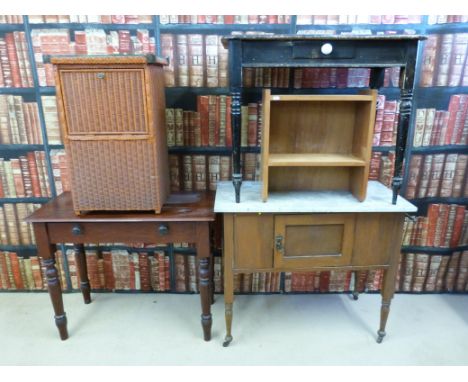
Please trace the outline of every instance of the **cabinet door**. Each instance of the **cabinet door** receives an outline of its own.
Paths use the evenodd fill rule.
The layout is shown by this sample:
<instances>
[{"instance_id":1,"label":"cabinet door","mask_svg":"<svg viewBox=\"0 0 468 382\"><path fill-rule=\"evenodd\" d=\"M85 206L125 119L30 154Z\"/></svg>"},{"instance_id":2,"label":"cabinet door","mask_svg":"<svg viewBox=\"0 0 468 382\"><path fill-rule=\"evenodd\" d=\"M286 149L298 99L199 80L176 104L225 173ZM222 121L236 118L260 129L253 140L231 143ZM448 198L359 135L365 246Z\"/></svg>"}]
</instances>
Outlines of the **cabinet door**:
<instances>
[{"instance_id":1,"label":"cabinet door","mask_svg":"<svg viewBox=\"0 0 468 382\"><path fill-rule=\"evenodd\" d=\"M309 215L275 215L275 239L274 262L275 268L293 269L326 266L351 265L351 261L354 235L354 228L355 216L351 214L313 214Z\"/></svg>"},{"instance_id":2,"label":"cabinet door","mask_svg":"<svg viewBox=\"0 0 468 382\"><path fill-rule=\"evenodd\" d=\"M62 90L65 115L67 126L67 132L69 136L88 134L99 135L120 134L147 134L145 87L143 69L118 69L105 67L97 70L93 69L60 70L60 85Z\"/></svg>"}]
</instances>

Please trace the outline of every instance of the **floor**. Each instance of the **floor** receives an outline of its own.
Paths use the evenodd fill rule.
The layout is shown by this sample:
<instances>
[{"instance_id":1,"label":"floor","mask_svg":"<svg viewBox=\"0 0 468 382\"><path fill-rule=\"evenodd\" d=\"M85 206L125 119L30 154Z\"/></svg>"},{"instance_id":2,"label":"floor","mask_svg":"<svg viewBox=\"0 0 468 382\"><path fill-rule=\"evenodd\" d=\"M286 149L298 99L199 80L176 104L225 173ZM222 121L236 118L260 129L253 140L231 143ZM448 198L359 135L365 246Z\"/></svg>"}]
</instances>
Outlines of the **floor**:
<instances>
[{"instance_id":1,"label":"floor","mask_svg":"<svg viewBox=\"0 0 468 382\"><path fill-rule=\"evenodd\" d=\"M387 335L380 346L375 341L379 320L380 296L376 294L361 295L358 301L354 301L347 295L270 295L236 296L234 307L233 332L234 340L228 348L221 347L224 336L224 307L222 295L217 295L213 309L213 334L211 342L203 342L200 322L200 303L197 295L94 293L91 305L83 305L81 293L64 294L70 337L67 341L60 341L53 319L53 313L48 293L0 293L0 365L468 365L468 295L397 295L393 301L387 327Z\"/></svg>"}]
</instances>

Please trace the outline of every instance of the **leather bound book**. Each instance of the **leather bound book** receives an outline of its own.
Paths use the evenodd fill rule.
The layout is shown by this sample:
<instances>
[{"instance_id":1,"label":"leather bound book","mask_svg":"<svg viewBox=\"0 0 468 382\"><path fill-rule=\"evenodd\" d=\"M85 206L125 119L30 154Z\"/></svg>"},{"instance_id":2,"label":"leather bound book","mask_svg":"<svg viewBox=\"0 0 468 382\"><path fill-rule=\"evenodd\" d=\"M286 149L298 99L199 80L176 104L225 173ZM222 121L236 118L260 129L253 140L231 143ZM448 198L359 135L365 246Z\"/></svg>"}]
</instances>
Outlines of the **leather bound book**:
<instances>
[{"instance_id":1,"label":"leather bound book","mask_svg":"<svg viewBox=\"0 0 468 382\"><path fill-rule=\"evenodd\" d=\"M413 253L406 253L404 257L403 270L404 270L401 290L407 292L411 291L411 289L413 278L414 262L415 258L415 254Z\"/></svg>"},{"instance_id":2,"label":"leather bound book","mask_svg":"<svg viewBox=\"0 0 468 382\"><path fill-rule=\"evenodd\" d=\"M437 75L434 82L434 86L447 86L450 67L451 65L452 47L454 39L454 34L448 33L446 34L441 34L439 38L440 38L440 47L437 56L437 64L436 71Z\"/></svg>"},{"instance_id":3,"label":"leather bound book","mask_svg":"<svg viewBox=\"0 0 468 382\"><path fill-rule=\"evenodd\" d=\"M427 274L429 263L429 254L419 253L415 255L413 278L413 282L411 292L420 292L423 290Z\"/></svg>"},{"instance_id":4,"label":"leather bound book","mask_svg":"<svg viewBox=\"0 0 468 382\"><path fill-rule=\"evenodd\" d=\"M445 204L441 204L439 210L439 214L437 220L434 239L434 247L440 247L444 243L446 228L447 228L448 220L449 205Z\"/></svg>"},{"instance_id":5,"label":"leather bound book","mask_svg":"<svg viewBox=\"0 0 468 382\"><path fill-rule=\"evenodd\" d=\"M427 192L426 197L434 197L439 195L439 191L441 179L442 174L445 160L445 154L434 154L432 164L431 174L430 178Z\"/></svg>"},{"instance_id":6,"label":"leather bound book","mask_svg":"<svg viewBox=\"0 0 468 382\"><path fill-rule=\"evenodd\" d=\"M450 86L459 86L461 80L467 53L468 39L468 33L455 33L454 37L451 55L450 62L450 70L447 85Z\"/></svg>"},{"instance_id":7,"label":"leather bound book","mask_svg":"<svg viewBox=\"0 0 468 382\"><path fill-rule=\"evenodd\" d=\"M457 94L450 97L449 105L448 110L449 115L445 135L445 139L443 144L450 144L452 140L452 136L454 132L458 112L460 108L462 96Z\"/></svg>"},{"instance_id":8,"label":"leather bound book","mask_svg":"<svg viewBox=\"0 0 468 382\"><path fill-rule=\"evenodd\" d=\"M423 198L426 196L430 179L432 166L433 156L434 155L429 154L425 155L421 170L419 186L416 195L417 193L417 198Z\"/></svg>"},{"instance_id":9,"label":"leather bound book","mask_svg":"<svg viewBox=\"0 0 468 382\"><path fill-rule=\"evenodd\" d=\"M421 146L429 146L430 144L434 128L436 109L434 108L429 108L427 109L426 110L426 114L424 132Z\"/></svg>"},{"instance_id":10,"label":"leather bound book","mask_svg":"<svg viewBox=\"0 0 468 382\"><path fill-rule=\"evenodd\" d=\"M449 207L448 215L447 226L443 240L441 240L441 247L443 247L448 248L453 234L454 226L456 215L456 211L458 206L455 204L450 204Z\"/></svg>"},{"instance_id":11,"label":"leather bound book","mask_svg":"<svg viewBox=\"0 0 468 382\"><path fill-rule=\"evenodd\" d=\"M420 86L425 87L429 87L433 85L433 80L436 62L437 53L438 47L438 35L432 34L434 35L429 35L427 39L424 43L424 49L423 53L421 73L420 82Z\"/></svg>"},{"instance_id":12,"label":"leather bound book","mask_svg":"<svg viewBox=\"0 0 468 382\"><path fill-rule=\"evenodd\" d=\"M436 280L435 291L442 291L444 287L445 278L449 261L451 257L452 256L442 256L441 262L439 268L437 272Z\"/></svg>"},{"instance_id":13,"label":"leather bound book","mask_svg":"<svg viewBox=\"0 0 468 382\"><path fill-rule=\"evenodd\" d=\"M465 174L468 162L468 154L458 154L457 160L455 168L452 188L451 197L462 197L462 191L464 182Z\"/></svg>"},{"instance_id":14,"label":"leather bound book","mask_svg":"<svg viewBox=\"0 0 468 382\"><path fill-rule=\"evenodd\" d=\"M428 215L427 240L425 245L428 246L434 246L434 242L435 238L440 205L438 204L430 204L428 208Z\"/></svg>"},{"instance_id":15,"label":"leather bound book","mask_svg":"<svg viewBox=\"0 0 468 382\"><path fill-rule=\"evenodd\" d=\"M449 244L449 247L456 247L460 242L460 238L461 238L464 225L464 222L466 210L464 205L457 205L456 208L455 216L452 233Z\"/></svg>"},{"instance_id":16,"label":"leather bound book","mask_svg":"<svg viewBox=\"0 0 468 382\"><path fill-rule=\"evenodd\" d=\"M209 146L209 100L208 96L197 96L197 110L200 116L201 144L203 146Z\"/></svg>"},{"instance_id":17,"label":"leather bound book","mask_svg":"<svg viewBox=\"0 0 468 382\"><path fill-rule=\"evenodd\" d=\"M416 111L415 128L414 132L413 145L414 147L418 147L422 145L423 138L426 118L426 113L427 109L423 108L421 109L417 109Z\"/></svg>"},{"instance_id":18,"label":"leather bound book","mask_svg":"<svg viewBox=\"0 0 468 382\"><path fill-rule=\"evenodd\" d=\"M458 269L459 267L459 263L461 252L459 251L455 251L450 257L447 268L447 272L445 278L445 285L444 290L451 292L454 290L455 283Z\"/></svg>"},{"instance_id":19,"label":"leather bound book","mask_svg":"<svg viewBox=\"0 0 468 382\"><path fill-rule=\"evenodd\" d=\"M456 113L453 131L452 132L450 144L460 144L463 134L464 127L468 113L468 94L461 94L458 109Z\"/></svg>"},{"instance_id":20,"label":"leather bound book","mask_svg":"<svg viewBox=\"0 0 468 382\"><path fill-rule=\"evenodd\" d=\"M430 261L424 288L424 291L426 291L430 292L435 291L437 274L441 264L442 256L440 255L431 255L430 257Z\"/></svg>"},{"instance_id":21,"label":"leather bound book","mask_svg":"<svg viewBox=\"0 0 468 382\"><path fill-rule=\"evenodd\" d=\"M188 34L187 37L188 50L189 80L189 87L204 87L204 48L203 35L199 34Z\"/></svg>"},{"instance_id":22,"label":"leather bound book","mask_svg":"<svg viewBox=\"0 0 468 382\"><path fill-rule=\"evenodd\" d=\"M440 190L440 197L448 197L452 196L453 181L455 174L455 170L457 162L458 154L447 154L445 161L444 169L442 175Z\"/></svg>"},{"instance_id":23,"label":"leather bound book","mask_svg":"<svg viewBox=\"0 0 468 382\"><path fill-rule=\"evenodd\" d=\"M411 158L409 171L408 186L407 184L406 197L409 199L414 199L416 195L418 185L421 174L420 170L422 165L423 159L423 155L413 155Z\"/></svg>"}]
</instances>

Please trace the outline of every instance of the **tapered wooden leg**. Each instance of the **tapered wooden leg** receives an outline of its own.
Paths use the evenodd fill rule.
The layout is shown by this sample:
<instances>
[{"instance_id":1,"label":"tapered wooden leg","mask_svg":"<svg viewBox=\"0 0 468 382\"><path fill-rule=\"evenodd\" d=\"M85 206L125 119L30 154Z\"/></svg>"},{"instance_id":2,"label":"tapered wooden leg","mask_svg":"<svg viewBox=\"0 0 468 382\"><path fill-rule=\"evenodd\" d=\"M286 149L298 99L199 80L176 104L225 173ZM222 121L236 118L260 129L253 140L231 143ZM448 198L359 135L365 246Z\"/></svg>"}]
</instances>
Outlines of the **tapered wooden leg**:
<instances>
[{"instance_id":1,"label":"tapered wooden leg","mask_svg":"<svg viewBox=\"0 0 468 382\"><path fill-rule=\"evenodd\" d=\"M212 322L211 307L212 297L210 289L212 281L210 278L211 274L210 269L210 256L211 258L209 240L209 227L208 223L197 223L197 255L199 263L198 269L199 277L199 285L202 311L201 320L205 342L211 340L211 332Z\"/></svg>"},{"instance_id":2,"label":"tapered wooden leg","mask_svg":"<svg viewBox=\"0 0 468 382\"><path fill-rule=\"evenodd\" d=\"M360 272L358 271L354 271L354 289L352 295L354 300L358 300L359 297L358 282L360 274Z\"/></svg>"},{"instance_id":3,"label":"tapered wooden leg","mask_svg":"<svg viewBox=\"0 0 468 382\"><path fill-rule=\"evenodd\" d=\"M386 333L385 329L390 310L391 299L393 298L394 292L394 283L395 285L394 276L394 270L392 269L385 270L383 282L381 291L382 299L380 317L380 324L378 332L377 343L381 343Z\"/></svg>"},{"instance_id":4,"label":"tapered wooden leg","mask_svg":"<svg viewBox=\"0 0 468 382\"><path fill-rule=\"evenodd\" d=\"M234 287L233 264L233 216L229 214L224 214L224 250L223 254L224 260L224 291L225 311L226 333L225 339L222 346L226 347L229 346L233 339L231 330L232 328L233 306L234 298Z\"/></svg>"},{"instance_id":5,"label":"tapered wooden leg","mask_svg":"<svg viewBox=\"0 0 468 382\"><path fill-rule=\"evenodd\" d=\"M45 270L47 281L48 290L54 310L54 315L55 323L59 331L60 338L65 341L68 337L67 324L67 320L63 305L62 292L57 270L55 266L55 246L50 243L48 235L47 226L45 223L34 223L34 230L36 241L38 256L42 258L43 265L45 266Z\"/></svg>"},{"instance_id":6,"label":"tapered wooden leg","mask_svg":"<svg viewBox=\"0 0 468 382\"><path fill-rule=\"evenodd\" d=\"M91 303L90 290L90 285L88 277L87 265L86 261L86 257L83 244L75 244L74 247L75 257L78 268L80 280L80 287L83 297L85 305Z\"/></svg>"}]
</instances>

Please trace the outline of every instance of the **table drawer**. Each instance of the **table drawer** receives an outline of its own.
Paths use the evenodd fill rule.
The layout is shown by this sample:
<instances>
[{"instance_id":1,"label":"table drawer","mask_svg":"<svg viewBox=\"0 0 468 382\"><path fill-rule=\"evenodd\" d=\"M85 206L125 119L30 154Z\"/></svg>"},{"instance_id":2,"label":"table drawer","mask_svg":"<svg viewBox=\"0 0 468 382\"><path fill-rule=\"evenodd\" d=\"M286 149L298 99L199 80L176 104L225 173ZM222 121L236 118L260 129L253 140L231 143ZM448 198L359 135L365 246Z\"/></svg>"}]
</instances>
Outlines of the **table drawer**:
<instances>
[{"instance_id":1,"label":"table drawer","mask_svg":"<svg viewBox=\"0 0 468 382\"><path fill-rule=\"evenodd\" d=\"M242 45L242 65L246 67L253 66L304 66L353 67L380 67L397 65L403 67L406 63L406 44L395 46L394 42L382 40L377 44L373 41L360 40L352 41L329 40L324 39L320 41L244 41Z\"/></svg>"},{"instance_id":2,"label":"table drawer","mask_svg":"<svg viewBox=\"0 0 468 382\"><path fill-rule=\"evenodd\" d=\"M274 223L275 238L274 259L274 267L284 269L296 269L325 266L342 266L351 265L353 249L355 218L355 214L314 214L310 215L276 215Z\"/></svg>"},{"instance_id":3,"label":"table drawer","mask_svg":"<svg viewBox=\"0 0 468 382\"><path fill-rule=\"evenodd\" d=\"M48 230L51 242L57 243L66 242L84 243L111 242L129 243L134 242L157 243L180 242L195 242L196 238L196 222L142 222L110 223L107 224L86 222L88 223L48 223Z\"/></svg>"}]
</instances>

